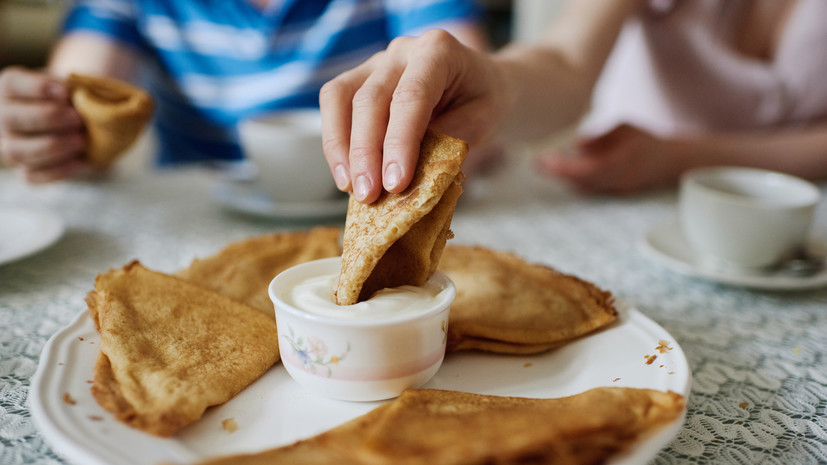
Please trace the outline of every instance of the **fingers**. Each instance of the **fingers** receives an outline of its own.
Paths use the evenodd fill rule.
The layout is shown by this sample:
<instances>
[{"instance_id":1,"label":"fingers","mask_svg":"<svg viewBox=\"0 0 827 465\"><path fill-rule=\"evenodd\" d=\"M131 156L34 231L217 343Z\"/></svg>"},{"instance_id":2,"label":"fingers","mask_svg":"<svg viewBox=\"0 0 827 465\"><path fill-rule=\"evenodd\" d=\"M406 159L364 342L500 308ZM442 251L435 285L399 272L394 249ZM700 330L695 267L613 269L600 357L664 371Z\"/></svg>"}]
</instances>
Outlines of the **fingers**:
<instances>
[{"instance_id":1,"label":"fingers","mask_svg":"<svg viewBox=\"0 0 827 465\"><path fill-rule=\"evenodd\" d=\"M383 147L390 114L390 107L394 92L404 67L392 57L386 57L385 65L376 68L355 93L352 102L352 123L350 137L349 163L353 193L358 201L368 203L373 202L380 194L383 188L382 172L383 160Z\"/></svg>"},{"instance_id":2,"label":"fingers","mask_svg":"<svg viewBox=\"0 0 827 465\"><path fill-rule=\"evenodd\" d=\"M64 84L57 80L41 72L33 71L18 67L8 67L0 76L0 94L6 99L20 99L35 100L44 99L67 100L69 95L68 90Z\"/></svg>"},{"instance_id":3,"label":"fingers","mask_svg":"<svg viewBox=\"0 0 827 465\"><path fill-rule=\"evenodd\" d=\"M448 87L450 70L449 65L450 49L459 44L454 37L444 31L434 30L422 36L420 44L411 51L411 57L394 90L389 109L389 118L383 146L383 187L390 192L401 192L410 184L418 160L421 142L434 111Z\"/></svg>"},{"instance_id":4,"label":"fingers","mask_svg":"<svg viewBox=\"0 0 827 465\"><path fill-rule=\"evenodd\" d=\"M30 182L46 182L64 178L75 173L80 165L87 144L83 129L83 123L78 113L70 104L66 86L45 73L12 67L0 72L0 155L5 164L19 167Z\"/></svg>"},{"instance_id":5,"label":"fingers","mask_svg":"<svg viewBox=\"0 0 827 465\"><path fill-rule=\"evenodd\" d=\"M370 61L329 81L321 89L319 98L322 121L322 128L323 150L337 186L342 191L352 190L349 163L350 137L352 122L352 103L354 95L370 74L371 65Z\"/></svg>"},{"instance_id":6,"label":"fingers","mask_svg":"<svg viewBox=\"0 0 827 465\"><path fill-rule=\"evenodd\" d=\"M394 40L385 52L381 52L357 68L341 75L325 85L320 95L323 124L323 139L325 154L338 187L343 190L352 190L356 199L365 203L373 202L383 191L400 192L410 185L419 155L421 140L437 106L448 90L452 75L457 73L453 64L458 58L455 52L462 48L457 40L444 31L430 31L419 38L399 38Z\"/></svg>"},{"instance_id":7,"label":"fingers","mask_svg":"<svg viewBox=\"0 0 827 465\"><path fill-rule=\"evenodd\" d=\"M11 166L19 166L29 170L42 170L54 165L62 164L68 160L81 158L86 146L86 139L79 133L67 133L54 135L41 135L29 137L3 137L1 142L0 149L4 162Z\"/></svg>"},{"instance_id":8,"label":"fingers","mask_svg":"<svg viewBox=\"0 0 827 465\"><path fill-rule=\"evenodd\" d=\"M51 165L47 168L27 170L24 171L24 175L27 181L31 183L45 183L52 182L68 178L73 176L84 168L84 163L79 159L69 159L55 165Z\"/></svg>"},{"instance_id":9,"label":"fingers","mask_svg":"<svg viewBox=\"0 0 827 465\"><path fill-rule=\"evenodd\" d=\"M41 101L27 101L13 100L5 103L4 107L0 112L0 133L7 134L30 134L52 132L60 132L70 130L79 130L83 127L83 123L77 111L66 103L45 100Z\"/></svg>"}]
</instances>

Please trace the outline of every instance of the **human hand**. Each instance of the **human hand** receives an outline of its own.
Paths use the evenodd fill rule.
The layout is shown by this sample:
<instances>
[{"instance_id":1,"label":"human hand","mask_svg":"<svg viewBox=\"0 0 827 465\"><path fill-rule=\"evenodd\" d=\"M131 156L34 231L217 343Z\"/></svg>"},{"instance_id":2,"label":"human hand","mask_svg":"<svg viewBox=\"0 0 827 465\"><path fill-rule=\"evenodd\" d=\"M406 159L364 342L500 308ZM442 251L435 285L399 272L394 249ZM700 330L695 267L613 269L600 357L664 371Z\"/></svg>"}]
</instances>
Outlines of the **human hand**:
<instances>
[{"instance_id":1,"label":"human hand","mask_svg":"<svg viewBox=\"0 0 827 465\"><path fill-rule=\"evenodd\" d=\"M71 176L83 166L82 158L87 145L82 120L69 101L69 91L63 83L45 73L17 67L9 67L0 72L0 156L5 164L20 168L29 182L40 183L54 181Z\"/></svg>"},{"instance_id":2,"label":"human hand","mask_svg":"<svg viewBox=\"0 0 827 465\"><path fill-rule=\"evenodd\" d=\"M558 151L540 155L537 159L537 167L546 174L564 179L580 192L590 194L628 194L676 183L683 169L683 160L673 141L658 138L642 130L630 125L621 125L604 135L591 139L578 140L573 151L564 153Z\"/></svg>"},{"instance_id":3,"label":"human hand","mask_svg":"<svg viewBox=\"0 0 827 465\"><path fill-rule=\"evenodd\" d=\"M503 78L495 63L485 54L466 47L445 31L432 30L417 38L396 38L386 50L376 54L364 63L325 84L320 92L324 152L337 185L343 191L353 190L356 199L367 204L376 200L383 189L398 194L410 184L418 159L421 141L429 125L439 131L464 140L473 145L489 137L504 111Z\"/></svg>"}]
</instances>

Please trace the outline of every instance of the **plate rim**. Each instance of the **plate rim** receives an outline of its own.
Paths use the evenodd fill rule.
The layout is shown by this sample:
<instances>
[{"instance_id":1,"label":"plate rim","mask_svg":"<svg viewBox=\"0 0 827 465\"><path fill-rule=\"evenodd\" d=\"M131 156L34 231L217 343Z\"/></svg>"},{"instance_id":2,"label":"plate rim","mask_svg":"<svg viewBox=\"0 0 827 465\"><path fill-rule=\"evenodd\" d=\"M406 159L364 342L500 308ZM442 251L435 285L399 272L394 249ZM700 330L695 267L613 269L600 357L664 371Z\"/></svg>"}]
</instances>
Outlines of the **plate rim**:
<instances>
[{"instance_id":1,"label":"plate rim","mask_svg":"<svg viewBox=\"0 0 827 465\"><path fill-rule=\"evenodd\" d=\"M60 358L57 351L74 339L77 332L87 333L90 328L97 334L87 309L76 314L72 321L49 338L41 354L35 374L31 377L30 392L27 400L32 421L44 440L60 457L68 462L88 465L141 464L141 462L103 452L101 447L90 448L64 432L65 425L58 425L48 412L47 404L60 404L63 400L45 392L51 386L46 382L60 371L48 369L48 362L57 363ZM680 391L674 391L684 396L688 404L693 380L691 368L684 352L677 340L659 324L635 308L624 304L618 304L620 318L612 325L628 324L651 335L660 334L670 339L671 352L680 363L683 379L677 378L675 385L681 385ZM680 417L651 436L645 438L624 454L610 458L609 464L628 465L650 460L672 440L684 426L688 409L685 405ZM164 453L172 457L164 460L202 461L208 458L195 455L182 444L178 444L174 438L151 438L163 443ZM614 329L610 326L601 331L609 331Z\"/></svg>"},{"instance_id":2,"label":"plate rim","mask_svg":"<svg viewBox=\"0 0 827 465\"><path fill-rule=\"evenodd\" d=\"M264 218L281 219L312 219L345 216L349 200L347 196L320 201L296 202L279 202L269 197L247 181L241 180L222 180L214 183L210 190L211 197L224 208L232 211ZM232 191L245 188L254 199L244 202L231 200L238 196ZM250 202L257 202L261 204L255 206Z\"/></svg>"},{"instance_id":3,"label":"plate rim","mask_svg":"<svg viewBox=\"0 0 827 465\"><path fill-rule=\"evenodd\" d=\"M6 214L20 214L33 218L40 223L39 232L46 228L46 232L39 236L28 247L6 256L0 255L0 266L15 262L36 254L48 248L56 243L64 234L66 230L66 225L62 217L50 210L38 208L27 208L11 206L0 206L0 219Z\"/></svg>"},{"instance_id":4,"label":"plate rim","mask_svg":"<svg viewBox=\"0 0 827 465\"><path fill-rule=\"evenodd\" d=\"M712 270L706 270L684 260L656 246L653 236L666 231L674 232L673 239L682 243L687 247L686 240L681 231L677 217L651 226L640 239L638 245L644 256L674 272L684 275L726 285L751 289L777 291L802 291L818 289L827 286L827 268L812 276L800 278L781 276L754 276L719 273Z\"/></svg>"}]
</instances>

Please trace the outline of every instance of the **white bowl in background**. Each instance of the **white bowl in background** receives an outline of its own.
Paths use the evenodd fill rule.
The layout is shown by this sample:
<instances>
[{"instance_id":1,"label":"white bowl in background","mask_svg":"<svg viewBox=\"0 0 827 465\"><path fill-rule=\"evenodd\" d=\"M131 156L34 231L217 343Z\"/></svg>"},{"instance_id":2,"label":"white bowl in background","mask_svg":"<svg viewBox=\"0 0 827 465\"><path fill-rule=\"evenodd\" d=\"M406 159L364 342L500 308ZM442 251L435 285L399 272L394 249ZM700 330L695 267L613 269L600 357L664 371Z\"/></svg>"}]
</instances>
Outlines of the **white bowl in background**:
<instances>
[{"instance_id":1,"label":"white bowl in background","mask_svg":"<svg viewBox=\"0 0 827 465\"><path fill-rule=\"evenodd\" d=\"M238 126L240 144L245 155L255 166L255 183L277 202L301 202L330 200L336 196L338 191L323 154L321 131L321 117L318 109L301 109L280 112L244 120Z\"/></svg>"}]
</instances>

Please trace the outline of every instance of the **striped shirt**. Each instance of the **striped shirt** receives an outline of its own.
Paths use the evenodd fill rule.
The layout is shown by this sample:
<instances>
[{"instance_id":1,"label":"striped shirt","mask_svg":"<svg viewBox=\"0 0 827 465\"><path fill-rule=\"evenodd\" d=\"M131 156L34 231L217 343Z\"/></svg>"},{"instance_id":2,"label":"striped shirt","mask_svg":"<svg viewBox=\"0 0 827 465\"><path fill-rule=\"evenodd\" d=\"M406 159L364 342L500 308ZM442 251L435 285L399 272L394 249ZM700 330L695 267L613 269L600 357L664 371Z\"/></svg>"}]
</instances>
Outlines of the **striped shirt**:
<instances>
[{"instance_id":1,"label":"striped shirt","mask_svg":"<svg viewBox=\"0 0 827 465\"><path fill-rule=\"evenodd\" d=\"M318 93L323 84L340 73L354 67L376 52L384 50L393 37L420 34L426 30L475 20L478 13L472 0L273 0L262 11L246 0L78 0L68 15L64 27L66 34L77 31L92 32L135 49L145 58L146 85L156 98L157 110L154 123L159 140L159 161L161 165L211 160L236 160L243 157L237 141L237 122L251 116L292 108L318 107Z\"/></svg>"}]
</instances>

